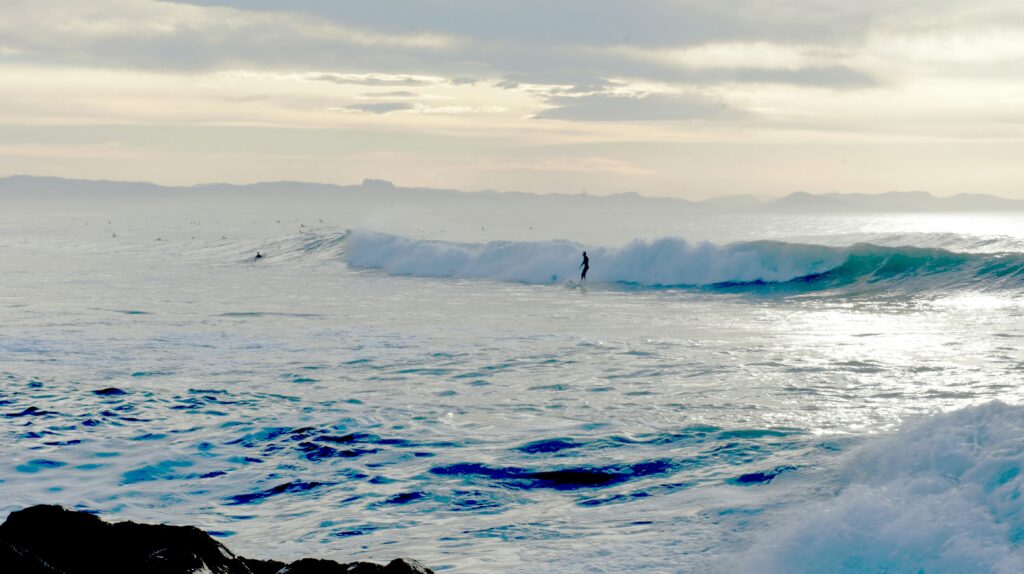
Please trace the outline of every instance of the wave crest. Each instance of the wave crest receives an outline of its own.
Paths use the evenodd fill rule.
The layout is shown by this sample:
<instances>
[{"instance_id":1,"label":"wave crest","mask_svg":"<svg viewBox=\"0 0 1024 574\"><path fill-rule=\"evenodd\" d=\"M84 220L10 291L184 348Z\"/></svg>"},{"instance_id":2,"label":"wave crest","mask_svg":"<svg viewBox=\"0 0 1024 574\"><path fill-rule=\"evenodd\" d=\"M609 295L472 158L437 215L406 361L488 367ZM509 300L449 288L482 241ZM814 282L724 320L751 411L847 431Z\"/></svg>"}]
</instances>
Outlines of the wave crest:
<instances>
[{"instance_id":1,"label":"wave crest","mask_svg":"<svg viewBox=\"0 0 1024 574\"><path fill-rule=\"evenodd\" d=\"M391 274L430 277L486 278L537 284L554 283L576 277L582 250L587 249L592 269L587 279L595 282L629 284L641 286L698 286L725 283L783 282L810 275L822 273L841 265L846 257L841 249L822 246L789 244L767 241L720 246L709 243L690 243L680 238L664 238L649 242L638 239L620 248L586 248L570 241L462 243L413 239L370 232L354 232L348 240L346 261L353 267L380 269Z\"/></svg>"},{"instance_id":2,"label":"wave crest","mask_svg":"<svg viewBox=\"0 0 1024 574\"><path fill-rule=\"evenodd\" d=\"M592 263L588 281L641 288L696 287L725 289L746 288L782 288L801 291L859 286L863 287L904 285L914 289L965 286L981 288L1020 287L1024 280L1024 254L1005 254L958 253L936 248L888 247L869 244L836 247L768 241L754 241L721 246L706 242L691 243L679 238L664 238L652 241L636 240L620 248L587 247L568 241L462 243L416 239L364 231L351 233L347 239L345 260L352 268L379 269L391 274L424 277L482 278L536 284L551 284L576 278L582 250L586 249Z\"/></svg>"}]
</instances>

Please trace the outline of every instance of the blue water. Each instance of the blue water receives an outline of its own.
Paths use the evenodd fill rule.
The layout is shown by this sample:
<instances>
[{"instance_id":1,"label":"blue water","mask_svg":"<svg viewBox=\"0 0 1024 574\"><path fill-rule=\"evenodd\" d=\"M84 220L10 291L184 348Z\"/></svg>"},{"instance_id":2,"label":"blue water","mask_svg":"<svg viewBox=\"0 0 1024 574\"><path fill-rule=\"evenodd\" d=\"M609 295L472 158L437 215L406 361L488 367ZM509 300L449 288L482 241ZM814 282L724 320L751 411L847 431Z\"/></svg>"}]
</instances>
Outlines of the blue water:
<instances>
[{"instance_id":1,"label":"blue water","mask_svg":"<svg viewBox=\"0 0 1024 574\"><path fill-rule=\"evenodd\" d=\"M160 222L106 223L105 217L8 221L0 241L6 269L0 297L0 512L43 501L97 511L111 518L194 524L213 532L241 555L287 559L313 555L343 560L414 556L439 571L866 572L1016 572L1024 570L1022 500L1024 336L1024 240L975 232L903 231L898 217L862 222L863 231L800 220L749 225L746 239L706 228L702 239L667 238L597 245L581 239L437 237L369 233L338 224L297 230L268 220L197 225L168 213ZM585 291L563 288L583 247L591 254L592 273ZM1006 224L995 216L972 225L980 230ZM250 257L258 248L269 256L257 264Z\"/></svg>"}]
</instances>

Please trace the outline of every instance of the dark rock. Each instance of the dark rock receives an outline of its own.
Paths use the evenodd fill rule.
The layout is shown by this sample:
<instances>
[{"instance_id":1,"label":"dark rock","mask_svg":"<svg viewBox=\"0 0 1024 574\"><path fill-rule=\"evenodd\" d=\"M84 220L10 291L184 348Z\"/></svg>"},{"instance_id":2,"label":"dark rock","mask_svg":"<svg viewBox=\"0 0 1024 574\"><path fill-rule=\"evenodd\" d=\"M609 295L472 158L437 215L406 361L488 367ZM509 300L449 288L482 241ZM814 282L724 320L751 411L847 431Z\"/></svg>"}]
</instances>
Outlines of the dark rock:
<instances>
[{"instance_id":1,"label":"dark rock","mask_svg":"<svg viewBox=\"0 0 1024 574\"><path fill-rule=\"evenodd\" d=\"M196 571L205 568L215 573L250 574L250 570L221 544L197 528L159 525L144 525L128 522L109 524L88 513L70 511L57 506L37 506L14 512L0 528L0 538L64 573L90 572L129 573L144 571L156 574L173 574Z\"/></svg>"},{"instance_id":2,"label":"dark rock","mask_svg":"<svg viewBox=\"0 0 1024 574\"><path fill-rule=\"evenodd\" d=\"M286 563L273 560L260 560L244 558L240 558L253 574L278 574L279 571L287 565Z\"/></svg>"},{"instance_id":3,"label":"dark rock","mask_svg":"<svg viewBox=\"0 0 1024 574\"><path fill-rule=\"evenodd\" d=\"M415 560L399 558L393 560L383 568L383 574L432 574L431 570Z\"/></svg>"},{"instance_id":4,"label":"dark rock","mask_svg":"<svg viewBox=\"0 0 1024 574\"><path fill-rule=\"evenodd\" d=\"M15 572L19 574L59 574L59 572L41 560L27 552L5 541L0 541L0 566L4 572Z\"/></svg>"},{"instance_id":5,"label":"dark rock","mask_svg":"<svg viewBox=\"0 0 1024 574\"><path fill-rule=\"evenodd\" d=\"M308 558L296 561L282 569L278 574L346 574L350 572L349 566L355 566L355 564L349 565L342 565L332 561Z\"/></svg>"},{"instance_id":6,"label":"dark rock","mask_svg":"<svg viewBox=\"0 0 1024 574\"><path fill-rule=\"evenodd\" d=\"M11 513L0 527L0 571L21 574L86 574L97 572L108 574L192 574L196 572L208 572L212 574L427 574L431 571L414 561L398 559L385 566L362 562L342 564L326 560L304 559L291 564L270 560L254 560L236 556L220 543L198 528L187 526L151 525L128 522L108 524L92 514L67 510L58 506L39 505Z\"/></svg>"}]
</instances>

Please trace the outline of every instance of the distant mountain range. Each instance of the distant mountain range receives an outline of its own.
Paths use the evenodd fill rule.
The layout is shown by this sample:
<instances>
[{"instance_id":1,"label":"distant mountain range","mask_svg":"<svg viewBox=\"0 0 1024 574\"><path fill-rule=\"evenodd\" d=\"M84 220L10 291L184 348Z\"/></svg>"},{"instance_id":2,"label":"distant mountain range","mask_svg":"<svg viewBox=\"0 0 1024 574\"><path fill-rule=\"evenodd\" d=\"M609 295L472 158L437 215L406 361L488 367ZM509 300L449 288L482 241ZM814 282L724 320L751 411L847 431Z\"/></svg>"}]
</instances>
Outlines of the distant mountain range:
<instances>
[{"instance_id":1,"label":"distant mountain range","mask_svg":"<svg viewBox=\"0 0 1024 574\"><path fill-rule=\"evenodd\" d=\"M770 210L788 212L821 212L844 211L884 212L984 211L1024 210L1024 201L1009 199L987 194L971 194L963 193L948 197L937 197L922 191L913 191L899 192L894 191L877 194L855 193L830 193L817 195L804 192L796 192L777 200L763 204Z\"/></svg>"},{"instance_id":2,"label":"distant mountain range","mask_svg":"<svg viewBox=\"0 0 1024 574\"><path fill-rule=\"evenodd\" d=\"M646 197L633 192L604 196L487 191L467 192L446 189L398 187L386 180L366 179L361 184L344 186L306 182L280 181L245 184L212 183L181 187L164 186L148 182L86 180L18 175L0 179L0 201L4 195L22 198L73 195L125 196L122 194L175 194L190 195L201 194L242 193L257 197L269 195L282 196L305 193L322 194L346 194L358 199L370 201L416 199L475 202L489 198L498 198L518 202L535 200L565 202L587 201L619 206L662 204L708 212L803 213L960 212L1024 211L1024 200L1014 200L987 194L963 193L948 197L938 197L923 191L895 191L877 194L857 193L837 193L813 194L800 191L775 199L765 199L750 195L719 197L698 201L659 197Z\"/></svg>"}]
</instances>

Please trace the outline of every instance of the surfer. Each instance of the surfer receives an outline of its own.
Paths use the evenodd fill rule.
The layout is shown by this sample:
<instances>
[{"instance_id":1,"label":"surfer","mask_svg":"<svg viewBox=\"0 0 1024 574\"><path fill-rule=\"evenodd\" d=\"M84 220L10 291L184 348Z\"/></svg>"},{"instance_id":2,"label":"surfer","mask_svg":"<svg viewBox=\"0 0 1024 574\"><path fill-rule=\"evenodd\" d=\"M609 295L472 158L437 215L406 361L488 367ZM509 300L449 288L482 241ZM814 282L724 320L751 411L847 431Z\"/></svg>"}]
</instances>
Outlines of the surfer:
<instances>
[{"instance_id":1,"label":"surfer","mask_svg":"<svg viewBox=\"0 0 1024 574\"><path fill-rule=\"evenodd\" d=\"M259 252L258 251L254 259L257 260L262 259L264 256Z\"/></svg>"},{"instance_id":2,"label":"surfer","mask_svg":"<svg viewBox=\"0 0 1024 574\"><path fill-rule=\"evenodd\" d=\"M589 269L589 259L585 250L582 254L583 260L580 266L582 269L581 278L581 282L583 282Z\"/></svg>"}]
</instances>

